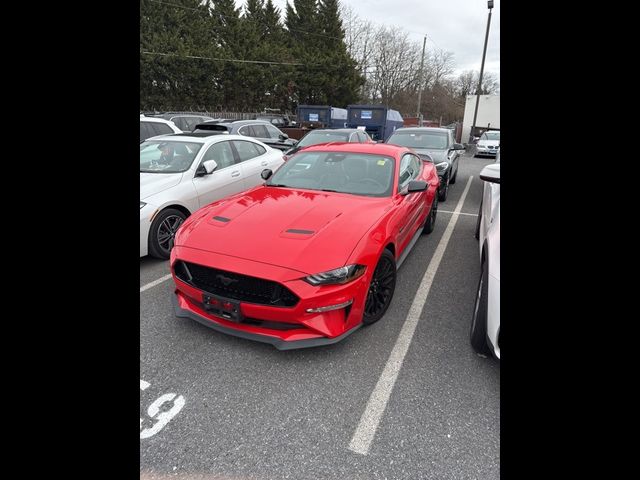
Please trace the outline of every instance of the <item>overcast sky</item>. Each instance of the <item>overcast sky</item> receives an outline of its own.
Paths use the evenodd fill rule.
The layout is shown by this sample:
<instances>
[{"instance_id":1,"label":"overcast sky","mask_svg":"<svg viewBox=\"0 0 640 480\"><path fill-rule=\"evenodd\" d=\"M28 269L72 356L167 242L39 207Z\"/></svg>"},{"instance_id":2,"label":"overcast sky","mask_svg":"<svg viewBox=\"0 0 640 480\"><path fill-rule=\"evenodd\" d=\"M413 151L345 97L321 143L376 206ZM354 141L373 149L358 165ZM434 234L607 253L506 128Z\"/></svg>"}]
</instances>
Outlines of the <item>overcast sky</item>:
<instances>
[{"instance_id":1,"label":"overcast sky","mask_svg":"<svg viewBox=\"0 0 640 480\"><path fill-rule=\"evenodd\" d=\"M487 0L340 0L341 3L349 5L359 17L377 24L400 27L407 31L413 39L421 45L425 34L427 34L427 49L437 47L447 51L453 52L456 65L456 73L469 69L480 70L488 13ZM494 0L485 64L485 71L489 71L499 76L500 70L500 0ZM274 4L284 13L287 0L273 0ZM245 0L236 0L236 5L244 5Z\"/></svg>"}]
</instances>

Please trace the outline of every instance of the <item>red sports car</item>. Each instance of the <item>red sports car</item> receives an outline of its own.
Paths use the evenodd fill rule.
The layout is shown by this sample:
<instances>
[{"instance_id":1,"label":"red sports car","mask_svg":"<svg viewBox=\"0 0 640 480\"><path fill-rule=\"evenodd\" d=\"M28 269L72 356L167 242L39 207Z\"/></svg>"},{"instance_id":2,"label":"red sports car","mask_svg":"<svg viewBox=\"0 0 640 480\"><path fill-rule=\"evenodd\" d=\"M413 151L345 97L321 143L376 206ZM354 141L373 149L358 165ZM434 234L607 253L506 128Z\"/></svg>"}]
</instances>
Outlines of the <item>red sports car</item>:
<instances>
[{"instance_id":1,"label":"red sports car","mask_svg":"<svg viewBox=\"0 0 640 480\"><path fill-rule=\"evenodd\" d=\"M265 184L206 206L193 214L183 223L176 236L170 262L175 285L174 307L177 316L191 318L218 331L271 344L281 350L331 344L341 340L363 325L372 324L382 317L390 304L395 288L397 270L422 232L431 233L436 218L439 181L435 167L408 148L383 144L342 143L310 147L294 155L273 174L269 169L262 172Z\"/></svg>"}]
</instances>

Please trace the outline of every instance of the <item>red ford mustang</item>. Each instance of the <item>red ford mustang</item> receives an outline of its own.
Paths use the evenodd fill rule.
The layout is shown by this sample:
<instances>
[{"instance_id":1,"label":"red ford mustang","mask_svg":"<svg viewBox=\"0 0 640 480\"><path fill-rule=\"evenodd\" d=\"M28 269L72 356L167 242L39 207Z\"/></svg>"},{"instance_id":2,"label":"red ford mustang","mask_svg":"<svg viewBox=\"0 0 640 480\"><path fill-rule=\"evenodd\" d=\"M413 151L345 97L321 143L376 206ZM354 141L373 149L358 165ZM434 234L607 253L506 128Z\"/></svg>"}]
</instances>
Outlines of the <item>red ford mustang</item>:
<instances>
[{"instance_id":1,"label":"red ford mustang","mask_svg":"<svg viewBox=\"0 0 640 480\"><path fill-rule=\"evenodd\" d=\"M175 285L174 307L177 316L191 318L218 331L271 344L281 350L331 344L339 341L363 325L372 324L382 317L390 304L395 288L397 270L422 232L432 232L436 217L439 180L434 164L419 158L411 149L391 145L341 143L309 147L293 156L273 174L269 169L262 172L265 184L206 206L190 216L178 231L170 262Z\"/></svg>"}]
</instances>

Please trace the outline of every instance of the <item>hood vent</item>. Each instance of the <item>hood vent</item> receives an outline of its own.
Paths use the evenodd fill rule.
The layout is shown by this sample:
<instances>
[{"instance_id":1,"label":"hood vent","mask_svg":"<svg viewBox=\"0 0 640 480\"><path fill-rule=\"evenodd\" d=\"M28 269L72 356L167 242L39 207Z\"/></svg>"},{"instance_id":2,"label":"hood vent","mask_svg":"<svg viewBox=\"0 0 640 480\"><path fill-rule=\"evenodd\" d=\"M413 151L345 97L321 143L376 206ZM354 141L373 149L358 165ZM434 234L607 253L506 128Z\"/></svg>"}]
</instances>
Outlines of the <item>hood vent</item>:
<instances>
[{"instance_id":1,"label":"hood vent","mask_svg":"<svg viewBox=\"0 0 640 480\"><path fill-rule=\"evenodd\" d=\"M311 230L295 229L290 229L286 230L286 233L292 233L297 234L310 235L314 233L315 232Z\"/></svg>"},{"instance_id":2,"label":"hood vent","mask_svg":"<svg viewBox=\"0 0 640 480\"><path fill-rule=\"evenodd\" d=\"M225 217L219 216L215 216L214 215L213 220L215 220L226 223L227 222L228 222L232 219Z\"/></svg>"}]
</instances>

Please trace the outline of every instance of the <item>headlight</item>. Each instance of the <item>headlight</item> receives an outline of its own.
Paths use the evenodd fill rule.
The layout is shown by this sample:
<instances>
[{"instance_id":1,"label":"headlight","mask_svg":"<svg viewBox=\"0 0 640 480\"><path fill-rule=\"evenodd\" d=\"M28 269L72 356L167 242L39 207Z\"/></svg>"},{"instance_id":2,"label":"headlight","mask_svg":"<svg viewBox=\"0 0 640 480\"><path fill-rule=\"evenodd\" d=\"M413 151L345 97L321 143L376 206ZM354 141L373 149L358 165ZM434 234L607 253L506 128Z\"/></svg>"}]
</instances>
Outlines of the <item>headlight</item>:
<instances>
[{"instance_id":1,"label":"headlight","mask_svg":"<svg viewBox=\"0 0 640 480\"><path fill-rule=\"evenodd\" d=\"M344 284L350 282L363 275L366 269L366 266L357 264L353 264L328 271L308 276L303 279L312 285Z\"/></svg>"},{"instance_id":2,"label":"headlight","mask_svg":"<svg viewBox=\"0 0 640 480\"><path fill-rule=\"evenodd\" d=\"M140 202L140 209L142 209L145 205L146 207L146 203L141 201Z\"/></svg>"},{"instance_id":3,"label":"headlight","mask_svg":"<svg viewBox=\"0 0 640 480\"><path fill-rule=\"evenodd\" d=\"M436 166L437 169L443 169L447 168L448 164L447 162L439 162L441 163L437 163Z\"/></svg>"}]
</instances>

